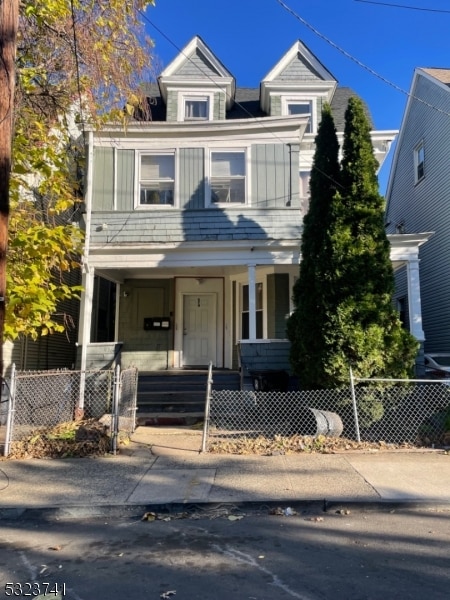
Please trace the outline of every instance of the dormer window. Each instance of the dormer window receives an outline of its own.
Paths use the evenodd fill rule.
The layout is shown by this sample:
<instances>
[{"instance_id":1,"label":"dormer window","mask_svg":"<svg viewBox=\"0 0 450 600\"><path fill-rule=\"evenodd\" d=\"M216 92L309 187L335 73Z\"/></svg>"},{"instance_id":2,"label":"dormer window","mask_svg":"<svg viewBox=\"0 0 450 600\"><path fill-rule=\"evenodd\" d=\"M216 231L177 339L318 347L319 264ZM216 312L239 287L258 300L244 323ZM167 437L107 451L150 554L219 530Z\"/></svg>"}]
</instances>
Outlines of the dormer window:
<instances>
[{"instance_id":1,"label":"dormer window","mask_svg":"<svg viewBox=\"0 0 450 600\"><path fill-rule=\"evenodd\" d=\"M191 92L180 92L178 102L178 121L211 121L213 118L214 93L206 93L202 91L201 93Z\"/></svg>"},{"instance_id":2,"label":"dormer window","mask_svg":"<svg viewBox=\"0 0 450 600\"><path fill-rule=\"evenodd\" d=\"M290 97L282 97L282 115L296 115L308 118L308 122L304 133L316 133L316 127L315 102L316 100L302 97L292 96Z\"/></svg>"},{"instance_id":3,"label":"dormer window","mask_svg":"<svg viewBox=\"0 0 450 600\"><path fill-rule=\"evenodd\" d=\"M186 98L184 106L184 120L208 120L209 109L208 108L208 98Z\"/></svg>"},{"instance_id":4,"label":"dormer window","mask_svg":"<svg viewBox=\"0 0 450 600\"><path fill-rule=\"evenodd\" d=\"M287 105L288 115L298 115L305 116L309 118L307 126L304 133L312 133L312 111L311 102L289 102Z\"/></svg>"}]
</instances>

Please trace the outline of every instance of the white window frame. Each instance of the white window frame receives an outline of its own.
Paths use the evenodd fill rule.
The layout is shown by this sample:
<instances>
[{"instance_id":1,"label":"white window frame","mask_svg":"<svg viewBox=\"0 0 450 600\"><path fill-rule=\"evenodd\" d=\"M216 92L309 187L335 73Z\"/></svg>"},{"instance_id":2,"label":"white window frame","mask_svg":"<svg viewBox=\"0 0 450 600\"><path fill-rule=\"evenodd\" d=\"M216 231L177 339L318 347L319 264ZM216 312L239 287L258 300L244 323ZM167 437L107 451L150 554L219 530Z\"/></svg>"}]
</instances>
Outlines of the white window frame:
<instances>
[{"instance_id":1,"label":"white window frame","mask_svg":"<svg viewBox=\"0 0 450 600\"><path fill-rule=\"evenodd\" d=\"M247 147L230 148L214 147L209 149L207 156L208 163L206 172L208 173L208 183L206 193L206 204L210 207L215 207L240 208L243 206L249 206L249 173L250 153ZM244 201L239 203L229 202L212 202L212 174L213 154L217 153L232 153L244 155L244 164L245 168L244 183Z\"/></svg>"},{"instance_id":2,"label":"white window frame","mask_svg":"<svg viewBox=\"0 0 450 600\"><path fill-rule=\"evenodd\" d=\"M251 341L255 341L254 339L250 340L250 338L243 338L242 324L243 306L243 287L249 285L248 279L244 275L239 275L233 280L237 283L235 289L236 313L234 327L236 339L246 342ZM262 338L254 338L259 341L267 339L267 274L262 273L257 273L255 281L255 286L262 285L262 308L257 311L262 313Z\"/></svg>"},{"instance_id":3,"label":"white window frame","mask_svg":"<svg viewBox=\"0 0 450 600\"><path fill-rule=\"evenodd\" d=\"M266 286L264 280L255 280L255 286L257 289L260 285L261 293L261 307L256 309L256 313L261 314L261 331L262 337L256 337L257 340L265 339L266 319L267 310L266 309ZM249 287L249 283L241 283L239 287L240 295L240 319L239 323L240 335L240 340L250 340L250 337L243 338L243 317L244 313L250 314L249 310L244 311L244 288ZM255 299L258 299L258 293L255 289Z\"/></svg>"},{"instance_id":4,"label":"white window frame","mask_svg":"<svg viewBox=\"0 0 450 600\"><path fill-rule=\"evenodd\" d=\"M311 174L311 169L302 169L302 167L299 171L300 189L300 198L305 199L310 199L310 191L309 186Z\"/></svg>"},{"instance_id":5,"label":"white window frame","mask_svg":"<svg viewBox=\"0 0 450 600\"><path fill-rule=\"evenodd\" d=\"M425 162L424 143L422 139L419 144L418 143L414 149L414 176L416 184L423 180L425 176Z\"/></svg>"},{"instance_id":6,"label":"white window frame","mask_svg":"<svg viewBox=\"0 0 450 600\"><path fill-rule=\"evenodd\" d=\"M202 91L179 92L178 97L178 121L192 122L194 123L199 122L212 121L214 116L214 93ZM207 114L206 118L186 118L186 102L193 101L200 101L206 101L207 105Z\"/></svg>"},{"instance_id":7,"label":"white window frame","mask_svg":"<svg viewBox=\"0 0 450 600\"><path fill-rule=\"evenodd\" d=\"M178 171L177 156L175 149L155 150L144 150L136 152L136 169L135 188L136 192L135 197L135 209L144 210L151 210L172 209L177 206L177 175ZM173 181L173 204L141 204L140 198L141 194L141 185L142 183L141 174L142 156L173 156L173 168L174 175L173 180L169 179L161 179L161 181Z\"/></svg>"},{"instance_id":8,"label":"white window frame","mask_svg":"<svg viewBox=\"0 0 450 600\"><path fill-rule=\"evenodd\" d=\"M282 116L289 116L289 105L296 104L309 105L310 109L310 131L305 133L306 135L310 134L316 134L317 130L317 96L298 95L300 96L291 95L289 96L282 96L281 100L282 112ZM306 114L303 116L307 116Z\"/></svg>"}]
</instances>

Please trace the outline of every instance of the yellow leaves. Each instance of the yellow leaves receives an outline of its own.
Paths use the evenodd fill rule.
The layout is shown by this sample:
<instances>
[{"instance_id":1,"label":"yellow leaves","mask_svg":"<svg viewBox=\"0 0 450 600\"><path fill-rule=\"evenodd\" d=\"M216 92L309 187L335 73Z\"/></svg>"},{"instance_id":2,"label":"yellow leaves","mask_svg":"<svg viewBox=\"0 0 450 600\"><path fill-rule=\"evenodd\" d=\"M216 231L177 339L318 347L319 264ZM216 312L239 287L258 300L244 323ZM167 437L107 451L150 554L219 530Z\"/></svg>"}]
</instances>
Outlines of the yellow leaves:
<instances>
[{"instance_id":1,"label":"yellow leaves","mask_svg":"<svg viewBox=\"0 0 450 600\"><path fill-rule=\"evenodd\" d=\"M7 292L5 338L13 340L20 335L28 335L33 339L37 339L38 335L47 335L65 330L63 319L57 312L62 301L78 298L81 289L75 269L80 266L77 258L82 249L83 233L77 228L69 224L53 225L35 217L36 206L32 203L22 203L19 209L11 211L7 277ZM65 219L64 213L57 212L61 219Z\"/></svg>"}]
</instances>

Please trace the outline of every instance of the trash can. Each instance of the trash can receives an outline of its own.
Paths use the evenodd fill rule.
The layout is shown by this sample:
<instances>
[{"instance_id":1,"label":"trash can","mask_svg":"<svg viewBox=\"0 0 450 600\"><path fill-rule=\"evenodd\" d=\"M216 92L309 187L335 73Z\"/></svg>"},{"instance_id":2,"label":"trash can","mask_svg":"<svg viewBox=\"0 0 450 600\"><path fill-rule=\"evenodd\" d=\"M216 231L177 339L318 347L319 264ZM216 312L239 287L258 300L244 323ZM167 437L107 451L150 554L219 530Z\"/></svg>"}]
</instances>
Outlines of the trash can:
<instances>
[{"instance_id":1,"label":"trash can","mask_svg":"<svg viewBox=\"0 0 450 600\"><path fill-rule=\"evenodd\" d=\"M288 390L289 382L289 374L283 370L254 370L250 371L254 390L257 391L278 391L285 392Z\"/></svg>"}]
</instances>

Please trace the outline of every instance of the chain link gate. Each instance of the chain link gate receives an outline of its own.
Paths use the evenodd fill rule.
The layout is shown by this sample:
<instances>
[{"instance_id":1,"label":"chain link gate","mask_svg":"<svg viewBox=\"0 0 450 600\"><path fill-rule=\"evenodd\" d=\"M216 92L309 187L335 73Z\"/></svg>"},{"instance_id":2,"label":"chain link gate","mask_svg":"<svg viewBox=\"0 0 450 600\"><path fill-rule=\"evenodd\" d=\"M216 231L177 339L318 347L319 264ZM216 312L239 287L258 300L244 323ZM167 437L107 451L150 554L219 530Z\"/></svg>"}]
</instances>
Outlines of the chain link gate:
<instances>
[{"instance_id":1,"label":"chain link gate","mask_svg":"<svg viewBox=\"0 0 450 600\"><path fill-rule=\"evenodd\" d=\"M54 371L17 372L13 364L11 379L2 399L8 408L6 419L2 419L1 428L5 427L4 455L8 456L14 443L28 440L29 444L43 443L63 446L63 439L72 440L71 450L81 450L102 442L101 449L116 451L119 430L129 435L134 431L135 425L137 386L137 369L133 368L122 371L106 370L72 371L68 370ZM74 433L73 423L83 422ZM84 426L84 422L91 422L91 427Z\"/></svg>"}]
</instances>

